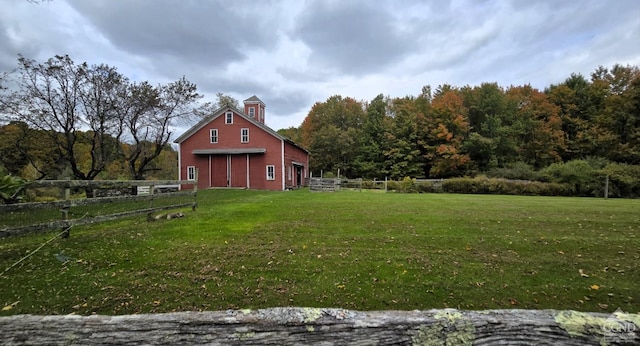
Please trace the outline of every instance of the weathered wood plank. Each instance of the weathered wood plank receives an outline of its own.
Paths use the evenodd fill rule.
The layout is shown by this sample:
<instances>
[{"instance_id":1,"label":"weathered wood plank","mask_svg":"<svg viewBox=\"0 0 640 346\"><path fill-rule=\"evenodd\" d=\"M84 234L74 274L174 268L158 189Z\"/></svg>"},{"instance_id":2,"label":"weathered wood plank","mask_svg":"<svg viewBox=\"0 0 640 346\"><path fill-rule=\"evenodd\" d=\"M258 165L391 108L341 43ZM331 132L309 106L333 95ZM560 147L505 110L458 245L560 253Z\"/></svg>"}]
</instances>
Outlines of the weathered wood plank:
<instances>
[{"instance_id":1,"label":"weathered wood plank","mask_svg":"<svg viewBox=\"0 0 640 346\"><path fill-rule=\"evenodd\" d=\"M160 344L191 345L279 345L306 344L329 345L567 345L636 345L640 343L640 315L619 313L614 314L588 313L548 310L509 310L463 311L453 309L421 311L374 311L364 312L336 309L292 308L254 310L199 312L113 316L77 316L73 315L55 316L20 315L0 318L0 338L3 345L98 345L135 344L156 345Z\"/></svg>"},{"instance_id":2,"label":"weathered wood plank","mask_svg":"<svg viewBox=\"0 0 640 346\"><path fill-rule=\"evenodd\" d=\"M310 191L315 191L332 192L336 191L340 189L340 179L332 178L311 178L309 187Z\"/></svg>"}]
</instances>

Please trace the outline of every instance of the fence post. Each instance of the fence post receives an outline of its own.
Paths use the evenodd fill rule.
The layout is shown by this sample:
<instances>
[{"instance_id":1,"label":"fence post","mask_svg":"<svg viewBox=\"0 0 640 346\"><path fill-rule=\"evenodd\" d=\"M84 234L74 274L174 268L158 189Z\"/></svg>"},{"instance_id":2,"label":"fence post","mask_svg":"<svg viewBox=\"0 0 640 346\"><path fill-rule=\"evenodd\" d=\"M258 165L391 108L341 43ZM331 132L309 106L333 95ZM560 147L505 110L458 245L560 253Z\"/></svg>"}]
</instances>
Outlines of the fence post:
<instances>
[{"instance_id":1,"label":"fence post","mask_svg":"<svg viewBox=\"0 0 640 346\"><path fill-rule=\"evenodd\" d=\"M384 184L385 190L385 194L387 191L387 176L385 176L385 180Z\"/></svg>"},{"instance_id":2,"label":"fence post","mask_svg":"<svg viewBox=\"0 0 640 346\"><path fill-rule=\"evenodd\" d=\"M195 211L197 206L197 199L198 181L199 177L198 176L198 168L196 168L195 171L195 179L193 187L193 200L192 211Z\"/></svg>"},{"instance_id":3,"label":"fence post","mask_svg":"<svg viewBox=\"0 0 640 346\"><path fill-rule=\"evenodd\" d=\"M67 184L64 185L63 199L66 203L62 206L61 213L61 217L63 221L68 221L69 219L69 211L71 204L70 200L71 198L70 187L70 183L71 179L67 177ZM70 231L68 226L65 227L66 232L62 234L63 239L64 238L68 238L70 234L69 233Z\"/></svg>"},{"instance_id":4,"label":"fence post","mask_svg":"<svg viewBox=\"0 0 640 346\"><path fill-rule=\"evenodd\" d=\"M608 199L609 180L609 175L606 175L605 180L604 195L604 199Z\"/></svg>"},{"instance_id":5,"label":"fence post","mask_svg":"<svg viewBox=\"0 0 640 346\"><path fill-rule=\"evenodd\" d=\"M149 190L149 208L151 208L153 207L154 189L154 185L150 185Z\"/></svg>"},{"instance_id":6,"label":"fence post","mask_svg":"<svg viewBox=\"0 0 640 346\"><path fill-rule=\"evenodd\" d=\"M64 185L63 198L63 200L70 200L70 184L71 178L67 177L69 178L66 178L67 184Z\"/></svg>"}]
</instances>

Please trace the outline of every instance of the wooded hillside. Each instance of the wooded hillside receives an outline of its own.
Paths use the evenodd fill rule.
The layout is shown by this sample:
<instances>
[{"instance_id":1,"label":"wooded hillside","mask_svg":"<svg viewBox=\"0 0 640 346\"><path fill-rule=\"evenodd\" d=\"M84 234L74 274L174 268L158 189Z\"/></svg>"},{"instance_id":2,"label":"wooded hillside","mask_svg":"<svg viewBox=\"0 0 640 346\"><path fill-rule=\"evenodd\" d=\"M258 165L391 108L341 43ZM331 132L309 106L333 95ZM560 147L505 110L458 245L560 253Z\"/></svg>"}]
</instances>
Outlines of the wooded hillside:
<instances>
[{"instance_id":1,"label":"wooded hillside","mask_svg":"<svg viewBox=\"0 0 640 346\"><path fill-rule=\"evenodd\" d=\"M503 87L495 83L484 83L478 86L464 86L440 85L434 90L427 84L417 96L389 98L381 94L370 101L361 101L337 95L315 104L300 127L280 130L311 151L311 170L316 173L341 171L345 176L352 177L401 179L408 176L414 178L441 178L483 174L528 180L541 172L551 174L565 163L574 162L573 166L599 170L613 163L617 169L629 170L630 165L640 165L640 71L637 66L615 65L611 68L600 67L587 78L579 74L571 74L564 82L539 90L529 85Z\"/></svg>"}]
</instances>

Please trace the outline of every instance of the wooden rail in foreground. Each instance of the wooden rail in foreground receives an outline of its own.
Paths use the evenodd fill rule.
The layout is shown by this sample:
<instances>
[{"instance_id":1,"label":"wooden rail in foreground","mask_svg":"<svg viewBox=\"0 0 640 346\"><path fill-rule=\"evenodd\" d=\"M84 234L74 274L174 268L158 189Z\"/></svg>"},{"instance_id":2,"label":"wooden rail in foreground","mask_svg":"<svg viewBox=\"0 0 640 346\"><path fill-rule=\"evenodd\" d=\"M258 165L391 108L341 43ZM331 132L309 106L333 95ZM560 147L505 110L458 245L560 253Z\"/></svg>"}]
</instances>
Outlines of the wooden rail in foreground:
<instances>
[{"instance_id":1,"label":"wooden rail in foreground","mask_svg":"<svg viewBox=\"0 0 640 346\"><path fill-rule=\"evenodd\" d=\"M70 315L52 316L19 315L0 318L0 343L7 345L95 345L137 344L154 345L160 344L181 345L296 345L303 344L326 345L563 345L640 345L640 315L618 312L611 314L548 310L503 310L465 311L452 309L420 311L353 311L349 310L287 307L258 310L239 310L110 316L99 315L85 316Z\"/></svg>"}]
</instances>

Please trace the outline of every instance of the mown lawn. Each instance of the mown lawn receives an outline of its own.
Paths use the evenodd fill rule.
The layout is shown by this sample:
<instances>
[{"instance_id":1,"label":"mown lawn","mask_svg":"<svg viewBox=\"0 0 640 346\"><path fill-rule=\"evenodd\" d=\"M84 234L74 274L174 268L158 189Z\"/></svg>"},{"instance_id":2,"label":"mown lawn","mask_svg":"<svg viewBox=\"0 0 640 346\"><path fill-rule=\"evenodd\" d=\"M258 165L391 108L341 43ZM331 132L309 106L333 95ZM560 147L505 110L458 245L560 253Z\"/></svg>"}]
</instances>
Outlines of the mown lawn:
<instances>
[{"instance_id":1,"label":"mown lawn","mask_svg":"<svg viewBox=\"0 0 640 346\"><path fill-rule=\"evenodd\" d=\"M117 314L287 306L330 307L364 310L408 310L452 307L461 309L546 308L609 312L619 308L627 312L640 313L640 200L435 194L410 194L346 191L335 193L312 193L306 190L279 192L229 190L200 191L198 211L185 210L185 218L148 222L142 217L71 229L71 238L55 240L21 264L5 272L0 279L0 314ZM4 270L56 233L0 239L0 270Z\"/></svg>"}]
</instances>

